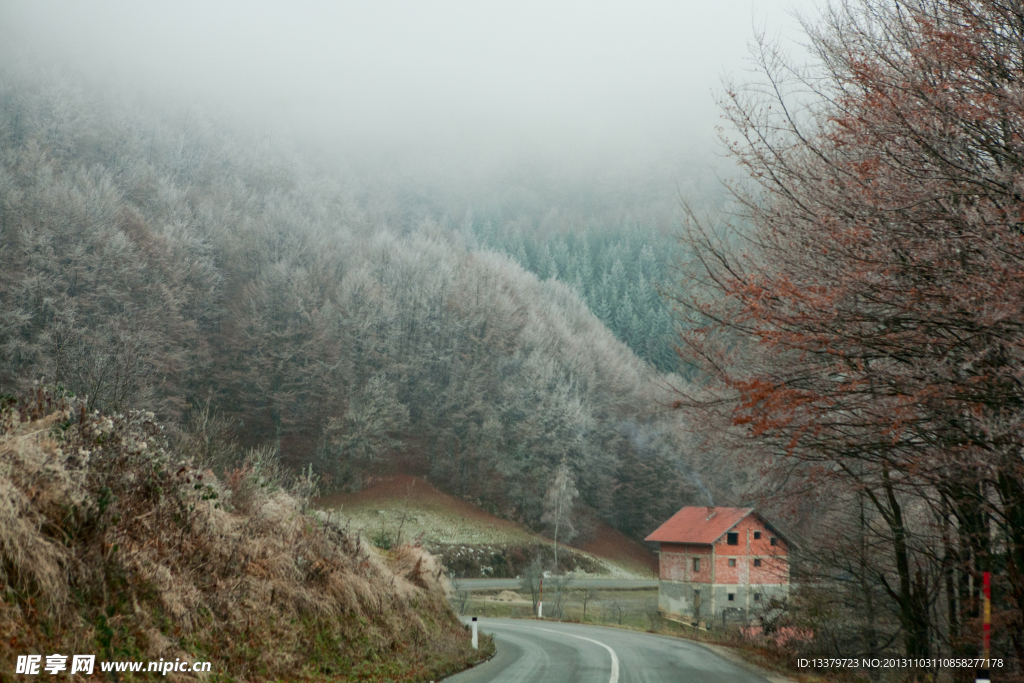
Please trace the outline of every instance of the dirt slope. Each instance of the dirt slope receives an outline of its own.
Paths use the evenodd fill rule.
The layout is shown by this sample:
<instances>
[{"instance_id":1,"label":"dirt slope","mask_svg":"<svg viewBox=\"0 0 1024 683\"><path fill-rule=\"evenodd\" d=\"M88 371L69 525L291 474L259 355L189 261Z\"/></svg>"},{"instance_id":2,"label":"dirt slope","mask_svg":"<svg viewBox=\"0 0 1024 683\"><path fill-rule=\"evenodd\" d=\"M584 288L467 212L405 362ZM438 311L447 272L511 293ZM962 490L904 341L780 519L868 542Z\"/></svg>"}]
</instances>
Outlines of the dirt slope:
<instances>
[{"instance_id":1,"label":"dirt slope","mask_svg":"<svg viewBox=\"0 0 1024 683\"><path fill-rule=\"evenodd\" d=\"M593 537L573 546L598 557L612 559L618 563L642 573L647 570L652 576L657 576L659 568L658 563L658 557L650 550L599 520L595 520Z\"/></svg>"}]
</instances>

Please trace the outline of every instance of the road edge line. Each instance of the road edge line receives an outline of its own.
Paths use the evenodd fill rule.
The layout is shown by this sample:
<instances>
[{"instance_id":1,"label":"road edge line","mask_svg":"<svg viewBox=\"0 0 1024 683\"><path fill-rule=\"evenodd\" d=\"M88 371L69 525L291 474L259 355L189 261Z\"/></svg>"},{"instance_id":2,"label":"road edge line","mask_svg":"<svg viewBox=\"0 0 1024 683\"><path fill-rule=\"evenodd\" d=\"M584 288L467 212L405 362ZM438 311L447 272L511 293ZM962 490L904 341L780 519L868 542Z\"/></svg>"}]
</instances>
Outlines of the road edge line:
<instances>
[{"instance_id":1,"label":"road edge line","mask_svg":"<svg viewBox=\"0 0 1024 683\"><path fill-rule=\"evenodd\" d=\"M619 673L619 660L614 650L609 646L596 640L587 637L556 630L537 627L528 627L533 629L581 639L598 645L606 649L609 653L611 657L611 673L609 683L618 683Z\"/></svg>"}]
</instances>

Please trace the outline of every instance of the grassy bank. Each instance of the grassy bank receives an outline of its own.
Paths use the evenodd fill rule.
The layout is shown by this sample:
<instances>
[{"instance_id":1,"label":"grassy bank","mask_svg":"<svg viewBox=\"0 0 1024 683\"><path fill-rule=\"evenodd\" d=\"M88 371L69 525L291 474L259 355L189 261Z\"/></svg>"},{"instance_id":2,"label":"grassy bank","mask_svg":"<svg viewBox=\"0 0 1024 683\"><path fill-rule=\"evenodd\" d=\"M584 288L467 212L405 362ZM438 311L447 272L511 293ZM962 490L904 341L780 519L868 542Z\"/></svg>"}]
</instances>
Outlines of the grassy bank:
<instances>
[{"instance_id":1,"label":"grassy bank","mask_svg":"<svg viewBox=\"0 0 1024 683\"><path fill-rule=\"evenodd\" d=\"M26 400L3 399L0 416L0 679L13 674L18 655L95 654L98 662L113 660L153 661L160 660L210 661L212 669L206 680L231 681L304 680L433 681L488 655L493 643L472 651L467 633L448 606L444 573L434 558L417 545L401 544L384 553L338 525L308 514L309 480L282 478L268 452L253 452L221 479L173 448L150 412L98 415L76 401L40 392ZM171 674L169 680L190 680L191 674Z\"/></svg>"},{"instance_id":2,"label":"grassy bank","mask_svg":"<svg viewBox=\"0 0 1024 683\"><path fill-rule=\"evenodd\" d=\"M371 478L363 489L354 493L335 492L314 501L323 514L346 524L379 547L386 548L415 538L441 559L446 568L456 576L466 578L513 578L520 575L539 555L547 566L553 566L553 541L515 522L495 516L469 502L444 493L422 478L408 475L390 474ZM650 551L602 522L592 513L586 522L589 532L580 548L562 545L559 550L559 570L622 578L643 578L656 576L657 560Z\"/></svg>"}]
</instances>

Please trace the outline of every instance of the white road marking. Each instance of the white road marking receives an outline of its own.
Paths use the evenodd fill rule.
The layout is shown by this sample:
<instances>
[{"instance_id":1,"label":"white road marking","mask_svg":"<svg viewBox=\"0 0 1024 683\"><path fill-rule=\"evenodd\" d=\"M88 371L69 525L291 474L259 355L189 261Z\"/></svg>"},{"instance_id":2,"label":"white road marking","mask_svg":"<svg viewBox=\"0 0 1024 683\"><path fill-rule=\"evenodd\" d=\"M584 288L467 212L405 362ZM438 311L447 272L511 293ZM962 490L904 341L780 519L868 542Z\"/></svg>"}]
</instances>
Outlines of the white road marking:
<instances>
[{"instance_id":1,"label":"white road marking","mask_svg":"<svg viewBox=\"0 0 1024 683\"><path fill-rule=\"evenodd\" d=\"M611 673L609 683L618 683L619 673L619 660L614 650L609 646L596 640L586 637L560 631L550 629L535 627L529 627L535 630L544 631L585 640L600 646L607 650L611 657Z\"/></svg>"}]
</instances>

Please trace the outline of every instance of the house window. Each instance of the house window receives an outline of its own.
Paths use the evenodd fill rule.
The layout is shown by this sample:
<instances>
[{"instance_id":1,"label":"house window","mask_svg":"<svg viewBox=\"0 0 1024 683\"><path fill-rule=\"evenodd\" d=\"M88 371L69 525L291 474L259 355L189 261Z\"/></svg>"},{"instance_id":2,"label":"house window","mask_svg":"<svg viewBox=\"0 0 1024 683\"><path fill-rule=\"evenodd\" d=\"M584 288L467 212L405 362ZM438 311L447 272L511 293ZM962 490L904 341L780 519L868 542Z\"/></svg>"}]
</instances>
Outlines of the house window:
<instances>
[{"instance_id":1,"label":"house window","mask_svg":"<svg viewBox=\"0 0 1024 683\"><path fill-rule=\"evenodd\" d=\"M735 567L736 565L736 560L734 559L729 559L728 562L728 566L731 567Z\"/></svg>"},{"instance_id":2,"label":"house window","mask_svg":"<svg viewBox=\"0 0 1024 683\"><path fill-rule=\"evenodd\" d=\"M727 545L738 545L738 533L727 533Z\"/></svg>"},{"instance_id":3,"label":"house window","mask_svg":"<svg viewBox=\"0 0 1024 683\"><path fill-rule=\"evenodd\" d=\"M775 537L770 537L770 545L772 546L776 546L777 544L777 538Z\"/></svg>"},{"instance_id":4,"label":"house window","mask_svg":"<svg viewBox=\"0 0 1024 683\"><path fill-rule=\"evenodd\" d=\"M756 603L761 601L761 594L759 593L754 593L753 595L753 599Z\"/></svg>"},{"instance_id":5,"label":"house window","mask_svg":"<svg viewBox=\"0 0 1024 683\"><path fill-rule=\"evenodd\" d=\"M754 559L753 562L754 567L760 567L761 565L761 559Z\"/></svg>"},{"instance_id":6,"label":"house window","mask_svg":"<svg viewBox=\"0 0 1024 683\"><path fill-rule=\"evenodd\" d=\"M754 531L753 534L753 538L758 541L761 537L761 532L759 531Z\"/></svg>"},{"instance_id":7,"label":"house window","mask_svg":"<svg viewBox=\"0 0 1024 683\"><path fill-rule=\"evenodd\" d=\"M695 572L699 572L700 570L700 558L693 558L693 571Z\"/></svg>"},{"instance_id":8,"label":"house window","mask_svg":"<svg viewBox=\"0 0 1024 683\"><path fill-rule=\"evenodd\" d=\"M735 599L735 594L733 593L728 593L728 601L734 601Z\"/></svg>"}]
</instances>

